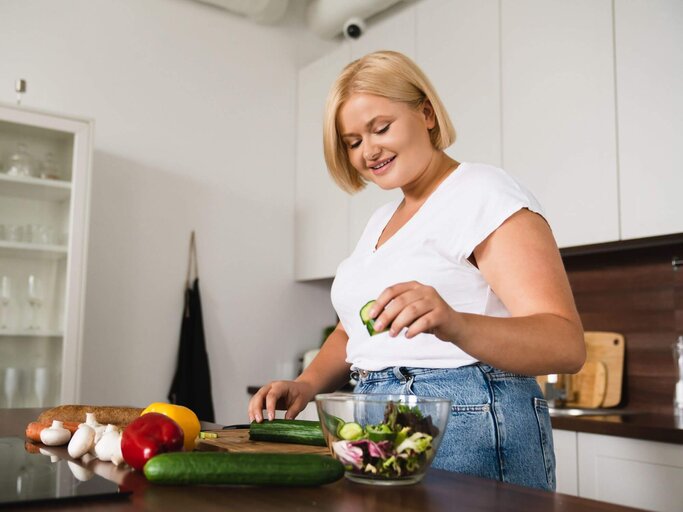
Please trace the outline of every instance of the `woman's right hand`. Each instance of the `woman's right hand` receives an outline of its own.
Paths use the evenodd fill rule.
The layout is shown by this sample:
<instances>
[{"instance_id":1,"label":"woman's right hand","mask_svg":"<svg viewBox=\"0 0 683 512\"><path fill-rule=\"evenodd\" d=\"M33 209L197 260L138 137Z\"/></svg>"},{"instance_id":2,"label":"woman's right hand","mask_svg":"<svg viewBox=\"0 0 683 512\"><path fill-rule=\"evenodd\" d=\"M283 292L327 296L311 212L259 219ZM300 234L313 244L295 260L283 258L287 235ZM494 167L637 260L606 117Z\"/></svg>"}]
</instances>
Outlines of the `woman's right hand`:
<instances>
[{"instance_id":1,"label":"woman's right hand","mask_svg":"<svg viewBox=\"0 0 683 512\"><path fill-rule=\"evenodd\" d=\"M250 400L248 408L248 414L250 422L255 421L259 423L263 421L263 411L266 410L267 419L272 421L275 417L275 409L286 410L285 419L293 419L306 407L309 402L316 395L312 385L308 383L299 381L273 381L258 390Z\"/></svg>"}]
</instances>

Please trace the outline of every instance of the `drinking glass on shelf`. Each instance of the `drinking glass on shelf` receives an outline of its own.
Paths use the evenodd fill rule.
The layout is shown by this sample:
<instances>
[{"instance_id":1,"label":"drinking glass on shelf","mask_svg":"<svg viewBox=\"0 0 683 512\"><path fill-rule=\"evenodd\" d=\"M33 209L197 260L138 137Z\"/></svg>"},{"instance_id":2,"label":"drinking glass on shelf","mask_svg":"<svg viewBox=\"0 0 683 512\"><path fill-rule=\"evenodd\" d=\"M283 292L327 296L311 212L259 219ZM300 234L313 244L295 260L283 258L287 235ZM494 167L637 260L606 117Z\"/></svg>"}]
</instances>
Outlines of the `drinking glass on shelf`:
<instances>
[{"instance_id":1,"label":"drinking glass on shelf","mask_svg":"<svg viewBox=\"0 0 683 512\"><path fill-rule=\"evenodd\" d=\"M62 178L62 173L60 168L56 163L54 154L52 152L48 152L45 157L40 174L40 177L44 179L53 179L58 180Z\"/></svg>"},{"instance_id":2,"label":"drinking glass on shelf","mask_svg":"<svg viewBox=\"0 0 683 512\"><path fill-rule=\"evenodd\" d=\"M8 175L13 176L27 177L34 176L35 170L35 165L32 158L27 151L25 143L17 143L17 148L15 152L9 156L5 169L5 171Z\"/></svg>"},{"instance_id":3,"label":"drinking glass on shelf","mask_svg":"<svg viewBox=\"0 0 683 512\"><path fill-rule=\"evenodd\" d=\"M40 309L42 305L43 297L42 283L36 276L30 275L28 279L28 292L27 297L29 305L31 309L31 320L28 329L31 330L40 330L39 317Z\"/></svg>"},{"instance_id":4,"label":"drinking glass on shelf","mask_svg":"<svg viewBox=\"0 0 683 512\"><path fill-rule=\"evenodd\" d=\"M36 396L38 400L38 407L44 407L49 390L49 377L48 368L44 367L37 367L34 371L34 388Z\"/></svg>"},{"instance_id":5,"label":"drinking glass on shelf","mask_svg":"<svg viewBox=\"0 0 683 512\"><path fill-rule=\"evenodd\" d=\"M6 407L11 408L15 406L15 400L17 393L19 389L19 368L9 367L5 369L4 385L4 389L6 401Z\"/></svg>"},{"instance_id":6,"label":"drinking glass on shelf","mask_svg":"<svg viewBox=\"0 0 683 512\"><path fill-rule=\"evenodd\" d=\"M20 225L8 224L6 227L6 240L10 242L23 242L24 238L24 226Z\"/></svg>"},{"instance_id":7,"label":"drinking glass on shelf","mask_svg":"<svg viewBox=\"0 0 683 512\"><path fill-rule=\"evenodd\" d=\"M8 323L7 319L8 315L8 311L11 299L11 281L9 276L3 275L0 281L0 329L4 330L8 329Z\"/></svg>"}]
</instances>

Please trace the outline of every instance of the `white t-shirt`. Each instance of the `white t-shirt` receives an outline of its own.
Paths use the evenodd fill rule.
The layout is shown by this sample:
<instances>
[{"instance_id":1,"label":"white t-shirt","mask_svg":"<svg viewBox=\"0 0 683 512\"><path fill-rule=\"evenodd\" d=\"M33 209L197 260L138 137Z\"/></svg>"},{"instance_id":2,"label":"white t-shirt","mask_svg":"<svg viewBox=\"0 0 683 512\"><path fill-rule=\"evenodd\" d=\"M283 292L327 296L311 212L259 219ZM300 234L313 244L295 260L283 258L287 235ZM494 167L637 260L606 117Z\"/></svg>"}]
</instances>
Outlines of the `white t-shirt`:
<instances>
[{"instance_id":1,"label":"white t-shirt","mask_svg":"<svg viewBox=\"0 0 683 512\"><path fill-rule=\"evenodd\" d=\"M502 169L477 163L461 163L455 171L448 175L407 223L376 250L376 245L380 235L400 203L400 199L380 207L371 217L352 254L339 265L331 291L332 303L349 338L347 346L347 362L360 369L377 370L395 366L434 368L456 368L478 361L451 342L445 342L430 334L421 333L411 339L404 338L405 329L393 338L386 332L371 337L361 320L359 312L362 306L379 295L388 286L413 280L433 287L455 311L507 318L509 313L477 268L467 260L474 249L509 217L523 207L543 215L542 208L532 194Z\"/></svg>"}]
</instances>

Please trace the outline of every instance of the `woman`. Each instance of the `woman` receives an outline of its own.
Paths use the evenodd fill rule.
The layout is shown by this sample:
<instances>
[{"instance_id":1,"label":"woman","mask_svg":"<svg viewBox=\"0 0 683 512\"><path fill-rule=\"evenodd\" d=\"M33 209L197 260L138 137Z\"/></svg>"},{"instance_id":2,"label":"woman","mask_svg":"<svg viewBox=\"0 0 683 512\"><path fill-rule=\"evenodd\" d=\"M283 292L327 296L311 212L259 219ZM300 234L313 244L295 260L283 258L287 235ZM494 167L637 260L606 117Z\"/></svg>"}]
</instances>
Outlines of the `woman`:
<instances>
[{"instance_id":1,"label":"woman","mask_svg":"<svg viewBox=\"0 0 683 512\"><path fill-rule=\"evenodd\" d=\"M324 127L324 153L331 175L342 188L353 193L370 181L383 189L401 188L404 197L375 211L351 256L340 264L332 289L332 300L340 321L314 361L295 381L274 381L260 389L249 402L249 420L262 422L264 407L270 420L276 407L286 409L286 418L294 418L317 393L335 390L348 378L349 368L359 377L356 393L407 393L451 398L453 406L444 438L432 466L548 490L555 489L554 453L547 405L532 375L577 372L585 360L583 330L554 238L536 199L503 170L486 165L456 162L443 152L456 137L451 122L430 82L413 62L397 52L374 52L348 65L335 82L328 98ZM375 297L376 302L369 315L375 319L375 330L388 329L384 333L370 337L358 314L361 307Z\"/></svg>"}]
</instances>

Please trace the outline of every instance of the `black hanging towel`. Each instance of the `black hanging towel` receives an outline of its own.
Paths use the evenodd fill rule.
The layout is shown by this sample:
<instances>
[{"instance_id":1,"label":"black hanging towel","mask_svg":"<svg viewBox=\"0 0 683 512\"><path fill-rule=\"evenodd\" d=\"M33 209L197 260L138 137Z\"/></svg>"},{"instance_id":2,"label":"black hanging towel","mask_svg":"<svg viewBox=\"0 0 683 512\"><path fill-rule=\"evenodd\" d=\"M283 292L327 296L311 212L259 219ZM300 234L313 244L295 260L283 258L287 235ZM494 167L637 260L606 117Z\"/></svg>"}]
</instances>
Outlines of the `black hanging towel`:
<instances>
[{"instance_id":1,"label":"black hanging towel","mask_svg":"<svg viewBox=\"0 0 683 512\"><path fill-rule=\"evenodd\" d=\"M212 397L210 373L203 326L200 297L195 236L194 230L191 236L185 295L184 310L181 327L180 340L176 370L168 396L169 401L173 404L183 405L193 410L200 420L211 422L215 422ZM194 278L192 281L192 271L194 271Z\"/></svg>"}]
</instances>

